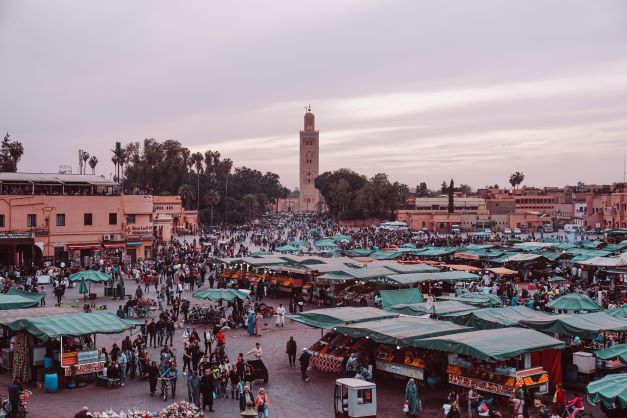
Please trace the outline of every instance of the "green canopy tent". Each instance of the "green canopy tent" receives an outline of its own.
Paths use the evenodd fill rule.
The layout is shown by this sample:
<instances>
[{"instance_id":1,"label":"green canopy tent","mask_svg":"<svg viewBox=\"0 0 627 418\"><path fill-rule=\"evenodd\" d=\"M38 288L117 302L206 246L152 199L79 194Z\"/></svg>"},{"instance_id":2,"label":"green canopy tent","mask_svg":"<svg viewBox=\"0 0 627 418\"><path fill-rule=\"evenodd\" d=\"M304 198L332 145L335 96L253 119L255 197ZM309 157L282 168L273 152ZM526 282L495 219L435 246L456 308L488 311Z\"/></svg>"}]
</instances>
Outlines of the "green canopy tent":
<instances>
[{"instance_id":1,"label":"green canopy tent","mask_svg":"<svg viewBox=\"0 0 627 418\"><path fill-rule=\"evenodd\" d=\"M111 277L110 275L93 270L84 270L73 274L69 276L69 280L73 282L79 282L83 280L87 282L103 283L111 281Z\"/></svg>"},{"instance_id":2,"label":"green canopy tent","mask_svg":"<svg viewBox=\"0 0 627 418\"><path fill-rule=\"evenodd\" d=\"M334 328L338 326L355 323L369 321L392 318L398 317L400 315L379 309L370 307L342 307L336 308L321 309L304 312L298 315L292 315L288 317L293 320L316 328L327 329Z\"/></svg>"},{"instance_id":3,"label":"green canopy tent","mask_svg":"<svg viewBox=\"0 0 627 418\"><path fill-rule=\"evenodd\" d=\"M349 336L359 338L369 338L378 343L389 344L400 346L412 346L415 339L470 331L470 328L454 324L452 322L435 320L428 318L406 317L401 317L374 321L370 321L336 327L337 332Z\"/></svg>"},{"instance_id":4,"label":"green canopy tent","mask_svg":"<svg viewBox=\"0 0 627 418\"><path fill-rule=\"evenodd\" d=\"M622 306L605 310L604 312L611 316L623 318L627 318L627 305Z\"/></svg>"},{"instance_id":5,"label":"green canopy tent","mask_svg":"<svg viewBox=\"0 0 627 418\"><path fill-rule=\"evenodd\" d=\"M412 316L433 315L433 314L439 317L459 312L468 312L477 309L475 306L467 305L463 303L455 301L437 301L430 304L426 302L410 304L399 304L386 308L387 311Z\"/></svg>"},{"instance_id":6,"label":"green canopy tent","mask_svg":"<svg viewBox=\"0 0 627 418\"><path fill-rule=\"evenodd\" d=\"M422 293L418 289L414 288L409 289L389 290L380 290L380 293L382 301L382 305L383 309L396 305L401 304L411 304L423 302L424 299Z\"/></svg>"},{"instance_id":7,"label":"green canopy tent","mask_svg":"<svg viewBox=\"0 0 627 418\"><path fill-rule=\"evenodd\" d=\"M481 360L491 362L504 361L522 354L553 348L560 349L565 348L565 343L559 340L533 330L517 328L502 328L496 329L465 332L451 335L445 335L417 340L413 341L413 346L444 352L468 355Z\"/></svg>"},{"instance_id":8,"label":"green canopy tent","mask_svg":"<svg viewBox=\"0 0 627 418\"><path fill-rule=\"evenodd\" d=\"M299 247L307 248L307 249L311 248L311 244L307 241L292 241L287 245L298 248Z\"/></svg>"},{"instance_id":9,"label":"green canopy tent","mask_svg":"<svg viewBox=\"0 0 627 418\"><path fill-rule=\"evenodd\" d=\"M411 243L408 243L401 245L401 248L403 248L416 249L417 248L415 244Z\"/></svg>"},{"instance_id":10,"label":"green canopy tent","mask_svg":"<svg viewBox=\"0 0 627 418\"><path fill-rule=\"evenodd\" d=\"M627 344L615 344L609 348L595 351L594 354L598 359L605 360L611 360L617 358L622 362L627 364Z\"/></svg>"},{"instance_id":11,"label":"green canopy tent","mask_svg":"<svg viewBox=\"0 0 627 418\"><path fill-rule=\"evenodd\" d=\"M464 271L452 271L442 272L438 271L436 272L424 272L401 274L392 274L387 276L387 283L393 284L404 285L428 282L448 281L452 282L463 281L478 281L481 277Z\"/></svg>"},{"instance_id":12,"label":"green canopy tent","mask_svg":"<svg viewBox=\"0 0 627 418\"><path fill-rule=\"evenodd\" d=\"M36 317L21 319L5 322L4 325L14 331L26 331L30 334L45 341L51 338L63 337L75 337L94 334L113 334L120 333L135 326L132 322L126 321L109 312L96 312L94 313L70 313L53 316Z\"/></svg>"},{"instance_id":13,"label":"green canopy tent","mask_svg":"<svg viewBox=\"0 0 627 418\"><path fill-rule=\"evenodd\" d=\"M352 237L346 235L338 234L337 234L329 238L334 242L347 243L348 243L352 241Z\"/></svg>"},{"instance_id":14,"label":"green canopy tent","mask_svg":"<svg viewBox=\"0 0 627 418\"><path fill-rule=\"evenodd\" d=\"M554 333L571 336L577 336L587 339L592 339L601 332L606 331L611 331L622 332L627 331L627 319L610 316L603 312L590 313L571 315L551 315L544 318L540 317L520 321L521 324L529 328L549 333Z\"/></svg>"},{"instance_id":15,"label":"green canopy tent","mask_svg":"<svg viewBox=\"0 0 627 418\"><path fill-rule=\"evenodd\" d=\"M568 313L583 312L598 312L603 310L603 307L594 300L588 296L577 292L561 296L553 300L546 304L547 307L556 311L567 311Z\"/></svg>"},{"instance_id":16,"label":"green canopy tent","mask_svg":"<svg viewBox=\"0 0 627 418\"><path fill-rule=\"evenodd\" d=\"M230 301L236 298L244 300L249 298L249 293L240 290L232 289L219 289L210 288L202 290L193 293L193 297L197 299L215 301L213 302L222 301Z\"/></svg>"},{"instance_id":17,"label":"green canopy tent","mask_svg":"<svg viewBox=\"0 0 627 418\"><path fill-rule=\"evenodd\" d=\"M453 316L449 316L448 319L460 324L473 327L477 329L492 329L516 326L522 326L520 321L549 317L554 315L530 309L524 306L517 306L513 307L509 306L507 307L478 309L468 312L462 312Z\"/></svg>"},{"instance_id":18,"label":"green canopy tent","mask_svg":"<svg viewBox=\"0 0 627 418\"><path fill-rule=\"evenodd\" d=\"M274 255L270 252L264 251L255 251L257 252L250 253L250 257L261 258L264 256L270 256Z\"/></svg>"},{"instance_id":19,"label":"green canopy tent","mask_svg":"<svg viewBox=\"0 0 627 418\"><path fill-rule=\"evenodd\" d=\"M311 229L308 231L308 235L313 236L320 236L321 234L319 230L315 229Z\"/></svg>"},{"instance_id":20,"label":"green canopy tent","mask_svg":"<svg viewBox=\"0 0 627 418\"><path fill-rule=\"evenodd\" d=\"M461 302L465 304L483 308L494 307L498 307L502 306L502 302L500 298L496 295L483 293L472 292L468 292L462 294L458 296L446 296L438 297L438 300L449 300Z\"/></svg>"},{"instance_id":21,"label":"green canopy tent","mask_svg":"<svg viewBox=\"0 0 627 418\"><path fill-rule=\"evenodd\" d=\"M373 253L373 250L367 249L357 248L355 249L347 250L343 251L343 254L349 257L366 257Z\"/></svg>"},{"instance_id":22,"label":"green canopy tent","mask_svg":"<svg viewBox=\"0 0 627 418\"><path fill-rule=\"evenodd\" d=\"M561 276L554 276L550 278L549 277L548 282L551 283L561 282L565 282L569 281L569 280Z\"/></svg>"},{"instance_id":23,"label":"green canopy tent","mask_svg":"<svg viewBox=\"0 0 627 418\"><path fill-rule=\"evenodd\" d=\"M612 410L616 409L627 408L627 374L623 373L624 374L618 374L608 375L601 379L600 380L589 383L586 388L588 402L594 404L601 402L605 408Z\"/></svg>"},{"instance_id":24,"label":"green canopy tent","mask_svg":"<svg viewBox=\"0 0 627 418\"><path fill-rule=\"evenodd\" d=\"M296 253L300 252L300 249L291 245L283 245L285 246L280 246L275 248L275 251L282 253Z\"/></svg>"},{"instance_id":25,"label":"green canopy tent","mask_svg":"<svg viewBox=\"0 0 627 418\"><path fill-rule=\"evenodd\" d=\"M44 295L40 293L23 291L11 288L6 294L0 294L0 310L2 310L32 308L37 307L44 296Z\"/></svg>"}]
</instances>

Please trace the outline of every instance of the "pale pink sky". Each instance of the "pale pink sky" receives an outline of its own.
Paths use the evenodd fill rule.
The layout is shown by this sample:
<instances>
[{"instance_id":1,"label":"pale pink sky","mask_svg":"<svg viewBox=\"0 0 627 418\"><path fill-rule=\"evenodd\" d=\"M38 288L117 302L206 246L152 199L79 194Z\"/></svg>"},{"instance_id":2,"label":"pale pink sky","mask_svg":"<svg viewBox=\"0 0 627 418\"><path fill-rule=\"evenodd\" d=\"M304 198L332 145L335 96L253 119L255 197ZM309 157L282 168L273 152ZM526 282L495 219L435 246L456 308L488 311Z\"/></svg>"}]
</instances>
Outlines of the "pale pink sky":
<instances>
[{"instance_id":1,"label":"pale pink sky","mask_svg":"<svg viewBox=\"0 0 627 418\"><path fill-rule=\"evenodd\" d=\"M522 2L482 1L447 3L439 1L271 1L208 2L204 1L55 1L7 0L0 2L0 130L21 141L27 150L19 168L24 171L56 171L60 164L76 164L76 151L80 146L100 158L99 174L111 173L110 151L115 141L174 138L194 150L215 149L235 160L236 164L277 172L286 186L297 186L298 131L302 125L303 105L311 103L321 134L321 171L347 167L369 175L382 171L411 186L423 180L434 188L445 178L472 185L505 184L511 171L525 171L528 185L561 185L580 181L606 183L623 179L623 153L627 147L627 3L620 1L572 1L530 0Z\"/></svg>"}]
</instances>

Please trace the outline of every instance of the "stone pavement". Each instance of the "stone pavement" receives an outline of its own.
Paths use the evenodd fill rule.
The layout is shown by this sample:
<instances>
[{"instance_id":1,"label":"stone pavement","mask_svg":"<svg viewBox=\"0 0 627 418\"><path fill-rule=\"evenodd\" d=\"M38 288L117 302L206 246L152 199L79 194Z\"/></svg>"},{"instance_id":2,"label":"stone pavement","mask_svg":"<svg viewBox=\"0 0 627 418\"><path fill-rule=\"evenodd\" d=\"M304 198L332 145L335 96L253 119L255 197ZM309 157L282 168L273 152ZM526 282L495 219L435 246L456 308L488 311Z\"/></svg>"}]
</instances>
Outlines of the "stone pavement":
<instances>
[{"instance_id":1,"label":"stone pavement","mask_svg":"<svg viewBox=\"0 0 627 418\"><path fill-rule=\"evenodd\" d=\"M285 328L276 328L273 319L269 318L265 323L261 338L248 336L244 329L226 331L226 342L229 358L234 360L239 352L245 353L254 347L255 342L260 342L264 353L263 360L269 371L269 381L264 385L262 381L255 382L254 393L263 385L269 395L270 417L294 418L307 416L311 418L333 417L334 381L338 376L309 369L310 381L306 383L301 380L299 365L290 368L285 351L285 345L290 336L294 336L300 350L313 344L321 335L321 331L287 320ZM148 381L136 379L117 389L109 389L92 385L72 390L62 389L58 394L48 394L37 388L33 389L33 398L29 404L29 418L70 418L84 405L92 409L108 409L121 410L135 407L158 410L169 404L159 398L149 396ZM402 417L405 384L403 380L390 380L377 379L378 417ZM439 417L447 391L443 389L438 390L424 389L420 391L424 409L420 416L427 417ZM207 416L224 417L239 417L238 401L230 399L218 399L214 404L215 413L207 413ZM92 286L92 291L98 294L97 304L107 303L110 312L115 312L119 302L103 297L104 291L100 286ZM98 347L106 346L109 350L114 341L119 344L126 334L113 335L98 335ZM183 331L178 329L175 338L176 353L180 371L182 366ZM188 399L184 376L179 374L176 400ZM0 375L0 394L6 398L9 377L5 370ZM78 299L77 286L67 292L65 300ZM51 287L46 285L48 307L54 305ZM134 280L125 280L127 292L134 292L136 286ZM286 300L263 299L267 303L276 307L280 301L286 305ZM154 359L158 357L158 349L150 349ZM187 291L183 296L193 300ZM154 296L154 290L148 296ZM202 329L197 328L201 336Z\"/></svg>"}]
</instances>

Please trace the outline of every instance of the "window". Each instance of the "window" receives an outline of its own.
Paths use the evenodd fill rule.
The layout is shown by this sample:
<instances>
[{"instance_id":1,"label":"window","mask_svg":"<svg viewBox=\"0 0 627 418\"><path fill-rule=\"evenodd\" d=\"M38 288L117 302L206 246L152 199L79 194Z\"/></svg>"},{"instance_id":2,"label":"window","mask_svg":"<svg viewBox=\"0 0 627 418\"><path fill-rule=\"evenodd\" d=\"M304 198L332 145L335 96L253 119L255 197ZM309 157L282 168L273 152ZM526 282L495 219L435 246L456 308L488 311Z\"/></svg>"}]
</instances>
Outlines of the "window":
<instances>
[{"instance_id":1,"label":"window","mask_svg":"<svg viewBox=\"0 0 627 418\"><path fill-rule=\"evenodd\" d=\"M127 218L127 224L135 224L136 222L136 215L134 214L128 214L126 220Z\"/></svg>"},{"instance_id":2,"label":"window","mask_svg":"<svg viewBox=\"0 0 627 418\"><path fill-rule=\"evenodd\" d=\"M6 227L5 226L5 215L1 214L3 215L0 215L0 228Z\"/></svg>"},{"instance_id":3,"label":"window","mask_svg":"<svg viewBox=\"0 0 627 418\"><path fill-rule=\"evenodd\" d=\"M92 225L93 223L93 218L91 213L85 213L84 216L84 225Z\"/></svg>"},{"instance_id":4,"label":"window","mask_svg":"<svg viewBox=\"0 0 627 418\"><path fill-rule=\"evenodd\" d=\"M65 226L65 214L57 214L56 217L56 226Z\"/></svg>"},{"instance_id":5,"label":"window","mask_svg":"<svg viewBox=\"0 0 627 418\"><path fill-rule=\"evenodd\" d=\"M116 225L117 223L117 213L109 213L109 225Z\"/></svg>"},{"instance_id":6,"label":"window","mask_svg":"<svg viewBox=\"0 0 627 418\"><path fill-rule=\"evenodd\" d=\"M37 215L35 214L27 214L27 227L36 227L37 225Z\"/></svg>"}]
</instances>

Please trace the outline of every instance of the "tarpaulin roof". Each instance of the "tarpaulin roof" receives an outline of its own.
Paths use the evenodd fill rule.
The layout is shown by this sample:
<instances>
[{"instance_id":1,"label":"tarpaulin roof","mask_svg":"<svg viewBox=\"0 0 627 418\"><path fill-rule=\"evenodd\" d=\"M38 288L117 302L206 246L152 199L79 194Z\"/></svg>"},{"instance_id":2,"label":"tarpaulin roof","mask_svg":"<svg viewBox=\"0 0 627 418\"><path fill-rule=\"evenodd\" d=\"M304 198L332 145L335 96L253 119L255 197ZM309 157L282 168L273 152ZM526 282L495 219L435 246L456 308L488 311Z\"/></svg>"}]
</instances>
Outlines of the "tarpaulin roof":
<instances>
[{"instance_id":1,"label":"tarpaulin roof","mask_svg":"<svg viewBox=\"0 0 627 418\"><path fill-rule=\"evenodd\" d=\"M623 255L616 257L604 257L600 256L581 261L580 264L587 265L602 267L614 267L627 266L627 255Z\"/></svg>"},{"instance_id":2,"label":"tarpaulin roof","mask_svg":"<svg viewBox=\"0 0 627 418\"><path fill-rule=\"evenodd\" d=\"M93 270L84 270L73 274L69 276L69 280L73 282L85 280L87 282L94 282L98 283L107 282L111 280L111 276L110 275Z\"/></svg>"},{"instance_id":3,"label":"tarpaulin roof","mask_svg":"<svg viewBox=\"0 0 627 418\"><path fill-rule=\"evenodd\" d=\"M44 295L40 293L22 291L12 288L5 294L0 292L0 310L31 308L38 306Z\"/></svg>"},{"instance_id":4,"label":"tarpaulin roof","mask_svg":"<svg viewBox=\"0 0 627 418\"><path fill-rule=\"evenodd\" d=\"M495 274L502 275L514 275L518 273L518 271L517 271L502 267L499 267L495 268L491 268L487 270Z\"/></svg>"},{"instance_id":5,"label":"tarpaulin roof","mask_svg":"<svg viewBox=\"0 0 627 418\"><path fill-rule=\"evenodd\" d=\"M342 252L347 256L352 257L364 257L369 256L372 252L373 254L373 250L369 249L364 249L358 248L356 249L346 250Z\"/></svg>"},{"instance_id":6,"label":"tarpaulin roof","mask_svg":"<svg viewBox=\"0 0 627 418\"><path fill-rule=\"evenodd\" d=\"M422 247L412 252L413 255L420 257L424 257L441 256L451 254L458 251L459 247Z\"/></svg>"},{"instance_id":7,"label":"tarpaulin roof","mask_svg":"<svg viewBox=\"0 0 627 418\"><path fill-rule=\"evenodd\" d=\"M593 258L595 258L595 256L587 255L578 255L567 261L570 263L579 263L586 260Z\"/></svg>"},{"instance_id":8,"label":"tarpaulin roof","mask_svg":"<svg viewBox=\"0 0 627 418\"><path fill-rule=\"evenodd\" d=\"M300 249L294 246L290 245L283 245L285 246L280 246L275 248L274 250L277 252L283 253L300 252Z\"/></svg>"},{"instance_id":9,"label":"tarpaulin roof","mask_svg":"<svg viewBox=\"0 0 627 418\"><path fill-rule=\"evenodd\" d=\"M573 336L579 336L582 338L593 339L600 331L627 331L627 320L622 318L614 317L602 312L591 313L572 315L554 315L543 318L537 318L519 321L525 326L541 331Z\"/></svg>"},{"instance_id":10,"label":"tarpaulin roof","mask_svg":"<svg viewBox=\"0 0 627 418\"><path fill-rule=\"evenodd\" d=\"M617 358L624 363L627 363L627 344L615 344L609 348L595 351L594 354L596 357L602 360L609 360Z\"/></svg>"},{"instance_id":11,"label":"tarpaulin roof","mask_svg":"<svg viewBox=\"0 0 627 418\"><path fill-rule=\"evenodd\" d=\"M489 249L495 247L495 245L491 244L469 244L465 246L460 248L461 251L480 250L484 250Z\"/></svg>"},{"instance_id":12,"label":"tarpaulin roof","mask_svg":"<svg viewBox=\"0 0 627 418\"><path fill-rule=\"evenodd\" d=\"M207 300L214 301L221 301L223 300L230 301L236 298L244 300L249 298L249 293L234 289L219 289L210 288L202 290L193 293L193 297L197 299Z\"/></svg>"},{"instance_id":13,"label":"tarpaulin roof","mask_svg":"<svg viewBox=\"0 0 627 418\"><path fill-rule=\"evenodd\" d=\"M627 374L623 373L624 374L618 374L608 375L601 379L590 383L586 386L587 397L588 401L593 404L600 402L608 409L627 408Z\"/></svg>"},{"instance_id":14,"label":"tarpaulin roof","mask_svg":"<svg viewBox=\"0 0 627 418\"><path fill-rule=\"evenodd\" d=\"M467 311L471 311L477 309L475 306L469 305L456 301L437 301L430 304L426 302L410 304L400 304L389 307L385 309L388 311L406 315L415 316L434 314L437 316L441 316L458 312Z\"/></svg>"},{"instance_id":15,"label":"tarpaulin roof","mask_svg":"<svg viewBox=\"0 0 627 418\"><path fill-rule=\"evenodd\" d=\"M598 250L582 248L574 248L567 250L566 253L577 256L584 255L594 257L601 257L605 256L610 255L609 251Z\"/></svg>"},{"instance_id":16,"label":"tarpaulin roof","mask_svg":"<svg viewBox=\"0 0 627 418\"><path fill-rule=\"evenodd\" d=\"M569 280L561 276L554 276L550 278L549 277L548 282L551 283L558 282L562 282L569 281Z\"/></svg>"},{"instance_id":17,"label":"tarpaulin roof","mask_svg":"<svg viewBox=\"0 0 627 418\"><path fill-rule=\"evenodd\" d=\"M398 314L371 307L340 307L336 308L321 309L304 312L298 315L289 316L290 319L313 327L325 329L333 328L342 325L381 319L394 318L398 317Z\"/></svg>"},{"instance_id":18,"label":"tarpaulin roof","mask_svg":"<svg viewBox=\"0 0 627 418\"><path fill-rule=\"evenodd\" d=\"M518 306L514 307L488 308L475 310L457 315L453 320L458 323L480 329L493 329L521 325L521 321L537 318L545 318L553 315L539 311L532 310L524 306Z\"/></svg>"},{"instance_id":19,"label":"tarpaulin roof","mask_svg":"<svg viewBox=\"0 0 627 418\"><path fill-rule=\"evenodd\" d=\"M40 317L51 316L73 313L78 313L78 309L67 307L44 307L40 308L28 308L11 311L0 311L0 325L4 326L9 323L21 320Z\"/></svg>"},{"instance_id":20,"label":"tarpaulin roof","mask_svg":"<svg viewBox=\"0 0 627 418\"><path fill-rule=\"evenodd\" d=\"M511 252L506 252L500 256L489 260L488 261L501 264L505 262L508 258L512 256L521 253L515 252L513 252L509 251Z\"/></svg>"},{"instance_id":21,"label":"tarpaulin roof","mask_svg":"<svg viewBox=\"0 0 627 418\"><path fill-rule=\"evenodd\" d=\"M473 266L461 264L445 264L441 266L444 267L449 268L452 270L458 271L477 272L481 272L482 270L481 268Z\"/></svg>"},{"instance_id":22,"label":"tarpaulin roof","mask_svg":"<svg viewBox=\"0 0 627 418\"><path fill-rule=\"evenodd\" d=\"M320 239L322 240L317 240L314 242L314 246L320 248L336 248L337 246L333 240L329 239Z\"/></svg>"},{"instance_id":23,"label":"tarpaulin roof","mask_svg":"<svg viewBox=\"0 0 627 418\"><path fill-rule=\"evenodd\" d=\"M622 306L605 310L604 312L612 316L617 317L623 318L627 318L627 305Z\"/></svg>"},{"instance_id":24,"label":"tarpaulin roof","mask_svg":"<svg viewBox=\"0 0 627 418\"><path fill-rule=\"evenodd\" d=\"M387 251L380 250L374 252L369 255L369 257L374 259L377 260L392 260L401 257L407 251L397 251L399 250ZM411 252L416 251L410 249L409 252Z\"/></svg>"},{"instance_id":25,"label":"tarpaulin roof","mask_svg":"<svg viewBox=\"0 0 627 418\"><path fill-rule=\"evenodd\" d=\"M378 343L389 344L400 346L412 346L414 340L433 336L454 334L471 330L471 328L458 325L448 321L441 321L428 318L406 317L401 317L397 318L387 319L376 321L371 321L337 327L337 332L353 337L368 337Z\"/></svg>"},{"instance_id":26,"label":"tarpaulin roof","mask_svg":"<svg viewBox=\"0 0 627 418\"><path fill-rule=\"evenodd\" d=\"M425 282L444 281L476 281L480 279L480 277L476 275L462 271L450 271L446 272L417 273L401 274L396 274L388 275L386 282L402 285Z\"/></svg>"},{"instance_id":27,"label":"tarpaulin roof","mask_svg":"<svg viewBox=\"0 0 627 418\"><path fill-rule=\"evenodd\" d=\"M390 306L401 304L410 304L419 303L424 300L422 293L418 289L414 288L409 289L391 290L381 290L380 293L382 301L382 307L385 309Z\"/></svg>"},{"instance_id":28,"label":"tarpaulin roof","mask_svg":"<svg viewBox=\"0 0 627 418\"><path fill-rule=\"evenodd\" d=\"M441 271L437 268L426 264L401 264L395 261L381 260L368 263L368 268L373 267L383 267L388 269L396 273L404 273L433 272L437 272Z\"/></svg>"},{"instance_id":29,"label":"tarpaulin roof","mask_svg":"<svg viewBox=\"0 0 627 418\"><path fill-rule=\"evenodd\" d=\"M478 359L490 362L503 361L527 352L533 352L551 348L562 349L566 346L564 342L536 331L522 328L501 328L495 329L466 332L423 339L418 339L413 342L413 346L440 351L468 355Z\"/></svg>"},{"instance_id":30,"label":"tarpaulin roof","mask_svg":"<svg viewBox=\"0 0 627 418\"><path fill-rule=\"evenodd\" d=\"M458 296L446 296L438 297L439 300L449 300L454 301L461 302L468 305L472 305L476 307L498 307L502 306L502 302L500 298L496 295L484 293L468 292L469 293L464 293Z\"/></svg>"},{"instance_id":31,"label":"tarpaulin roof","mask_svg":"<svg viewBox=\"0 0 627 418\"><path fill-rule=\"evenodd\" d=\"M581 242L581 246L584 248L593 249L595 249L602 245L602 242L600 241L587 241L587 240Z\"/></svg>"},{"instance_id":32,"label":"tarpaulin roof","mask_svg":"<svg viewBox=\"0 0 627 418\"><path fill-rule=\"evenodd\" d=\"M352 237L345 235L339 234L337 234L329 238L335 242L350 242L352 241Z\"/></svg>"},{"instance_id":33,"label":"tarpaulin roof","mask_svg":"<svg viewBox=\"0 0 627 418\"><path fill-rule=\"evenodd\" d=\"M602 311L604 308L593 299L586 295L576 292L561 296L547 303L546 307L556 310L576 311L595 312Z\"/></svg>"},{"instance_id":34,"label":"tarpaulin roof","mask_svg":"<svg viewBox=\"0 0 627 418\"><path fill-rule=\"evenodd\" d=\"M553 244L549 247L553 248L551 249L568 250L576 247L576 245L570 243L562 242L555 242L557 243L551 243Z\"/></svg>"},{"instance_id":35,"label":"tarpaulin roof","mask_svg":"<svg viewBox=\"0 0 627 418\"><path fill-rule=\"evenodd\" d=\"M617 243L619 244L610 244L605 247L604 248L605 251L616 252L618 252L622 250L627 248L627 244L621 243Z\"/></svg>"},{"instance_id":36,"label":"tarpaulin roof","mask_svg":"<svg viewBox=\"0 0 627 418\"><path fill-rule=\"evenodd\" d=\"M554 261L561 257L564 254L557 252L544 252L540 254L543 257L551 261Z\"/></svg>"},{"instance_id":37,"label":"tarpaulin roof","mask_svg":"<svg viewBox=\"0 0 627 418\"><path fill-rule=\"evenodd\" d=\"M14 331L24 330L38 338L45 340L56 337L63 336L71 336L75 337L92 334L111 334L120 333L132 327L131 323L123 320L109 312L97 312L93 313L72 313L53 316L40 317L18 320L4 324Z\"/></svg>"}]
</instances>

